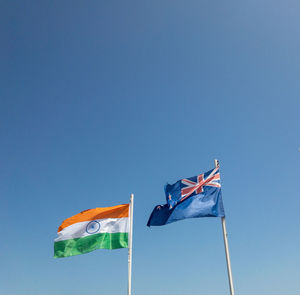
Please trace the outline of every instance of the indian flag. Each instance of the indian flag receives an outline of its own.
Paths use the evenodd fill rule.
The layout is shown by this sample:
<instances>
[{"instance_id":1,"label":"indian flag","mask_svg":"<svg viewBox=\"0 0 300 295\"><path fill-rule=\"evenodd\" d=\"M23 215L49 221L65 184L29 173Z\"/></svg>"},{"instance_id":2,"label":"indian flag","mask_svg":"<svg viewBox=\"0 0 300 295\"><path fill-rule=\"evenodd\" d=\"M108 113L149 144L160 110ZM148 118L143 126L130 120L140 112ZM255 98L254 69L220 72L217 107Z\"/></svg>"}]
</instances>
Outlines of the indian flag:
<instances>
[{"instance_id":1,"label":"indian flag","mask_svg":"<svg viewBox=\"0 0 300 295\"><path fill-rule=\"evenodd\" d=\"M86 210L63 221L58 230L58 236L55 240L54 247L54 257L57 258L72 256L87 253L97 249L109 249L128 248L128 235L130 226L129 217L129 204L125 204L112 207L90 209Z\"/></svg>"}]
</instances>

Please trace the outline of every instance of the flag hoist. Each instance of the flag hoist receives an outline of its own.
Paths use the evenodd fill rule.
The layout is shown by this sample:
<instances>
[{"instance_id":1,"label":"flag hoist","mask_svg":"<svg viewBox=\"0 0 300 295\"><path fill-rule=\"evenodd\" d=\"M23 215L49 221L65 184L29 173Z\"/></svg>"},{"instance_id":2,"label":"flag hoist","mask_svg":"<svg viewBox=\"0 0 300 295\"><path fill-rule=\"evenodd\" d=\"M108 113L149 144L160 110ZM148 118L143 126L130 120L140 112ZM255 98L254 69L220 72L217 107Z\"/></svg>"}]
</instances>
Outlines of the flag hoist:
<instances>
[{"instance_id":1,"label":"flag hoist","mask_svg":"<svg viewBox=\"0 0 300 295\"><path fill-rule=\"evenodd\" d=\"M133 208L134 196L132 193L130 199L130 204L117 205L117 206L101 208L96 208L83 211L63 221L58 230L58 236L54 242L54 258L60 258L83 254L99 249L111 249L128 248L128 295L131 295L131 282L132 260L132 240L133 218Z\"/></svg>"}]
</instances>

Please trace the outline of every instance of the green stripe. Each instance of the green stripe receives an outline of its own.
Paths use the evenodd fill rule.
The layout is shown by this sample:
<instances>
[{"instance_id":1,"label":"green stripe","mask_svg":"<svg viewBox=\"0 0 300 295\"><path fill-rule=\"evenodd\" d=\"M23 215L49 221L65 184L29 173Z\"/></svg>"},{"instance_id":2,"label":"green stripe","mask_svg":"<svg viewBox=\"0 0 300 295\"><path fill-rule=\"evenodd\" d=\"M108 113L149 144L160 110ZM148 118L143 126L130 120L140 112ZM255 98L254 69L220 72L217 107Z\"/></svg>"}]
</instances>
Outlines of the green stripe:
<instances>
[{"instance_id":1,"label":"green stripe","mask_svg":"<svg viewBox=\"0 0 300 295\"><path fill-rule=\"evenodd\" d=\"M55 242L54 245L54 257L59 258L83 254L93 251L97 249L109 249L128 248L128 233L100 233L84 237Z\"/></svg>"}]
</instances>

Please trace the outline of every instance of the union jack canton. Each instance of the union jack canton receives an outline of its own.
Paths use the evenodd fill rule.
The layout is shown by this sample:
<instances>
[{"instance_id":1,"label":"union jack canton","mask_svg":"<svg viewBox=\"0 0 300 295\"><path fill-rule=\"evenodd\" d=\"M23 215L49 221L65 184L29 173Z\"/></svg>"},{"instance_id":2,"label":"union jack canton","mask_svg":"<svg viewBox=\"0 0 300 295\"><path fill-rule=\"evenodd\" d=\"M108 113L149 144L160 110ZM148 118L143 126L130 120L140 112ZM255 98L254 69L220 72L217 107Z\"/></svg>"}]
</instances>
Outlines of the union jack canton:
<instances>
[{"instance_id":1,"label":"union jack canton","mask_svg":"<svg viewBox=\"0 0 300 295\"><path fill-rule=\"evenodd\" d=\"M220 181L220 177L219 168L216 168L206 173L204 173L198 176L184 179L181 180L181 184L184 186L181 190L181 197L180 201L182 202L190 196L195 195L202 193L204 191L203 187L207 186L220 188L221 186Z\"/></svg>"}]
</instances>

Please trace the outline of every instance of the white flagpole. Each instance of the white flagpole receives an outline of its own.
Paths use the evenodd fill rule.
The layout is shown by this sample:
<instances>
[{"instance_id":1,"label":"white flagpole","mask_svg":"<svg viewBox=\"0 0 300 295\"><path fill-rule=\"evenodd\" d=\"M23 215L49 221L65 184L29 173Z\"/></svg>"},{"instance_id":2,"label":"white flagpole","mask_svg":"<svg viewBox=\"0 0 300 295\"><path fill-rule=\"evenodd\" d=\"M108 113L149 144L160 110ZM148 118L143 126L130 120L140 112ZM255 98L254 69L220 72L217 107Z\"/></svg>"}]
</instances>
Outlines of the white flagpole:
<instances>
[{"instance_id":1,"label":"white flagpole","mask_svg":"<svg viewBox=\"0 0 300 295\"><path fill-rule=\"evenodd\" d=\"M130 207L129 211L130 217L129 223L130 221L130 227L128 241L128 295L131 295L131 283L132 265L132 239L133 221L133 210L134 198L134 194L131 194L130 199Z\"/></svg>"},{"instance_id":2,"label":"white flagpole","mask_svg":"<svg viewBox=\"0 0 300 295\"><path fill-rule=\"evenodd\" d=\"M230 294L233 295L234 295L234 291L232 274L230 258L229 252L228 239L227 235L228 236L226 228L226 222L225 217L222 217L221 220L222 224L223 236L224 240L225 252L227 264L227 269L229 284L230 290ZM215 165L215 167L219 167L219 161L215 159L214 161Z\"/></svg>"}]
</instances>

